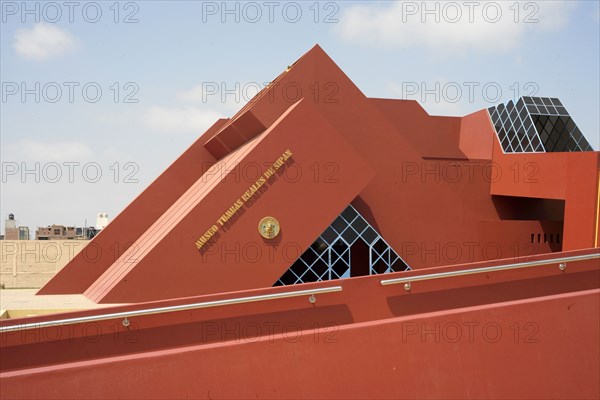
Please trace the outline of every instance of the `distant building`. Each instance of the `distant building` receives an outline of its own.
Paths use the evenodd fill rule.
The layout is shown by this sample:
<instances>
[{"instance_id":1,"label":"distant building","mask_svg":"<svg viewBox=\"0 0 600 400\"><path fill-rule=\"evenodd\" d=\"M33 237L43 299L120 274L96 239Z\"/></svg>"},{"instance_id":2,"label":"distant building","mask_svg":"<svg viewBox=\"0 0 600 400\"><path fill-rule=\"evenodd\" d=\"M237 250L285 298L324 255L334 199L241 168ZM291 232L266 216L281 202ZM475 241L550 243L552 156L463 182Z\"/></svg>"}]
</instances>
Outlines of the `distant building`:
<instances>
[{"instance_id":1,"label":"distant building","mask_svg":"<svg viewBox=\"0 0 600 400\"><path fill-rule=\"evenodd\" d=\"M88 240L93 238L101 229L94 227L79 227L59 225L54 224L46 227L38 227L35 234L35 240ZM5 234L0 236L0 240L31 240L30 231L29 227L23 226L18 226L14 214L10 213L5 221ZM99 225L103 227L108 224L108 214L104 213L98 213L98 219Z\"/></svg>"},{"instance_id":2,"label":"distant building","mask_svg":"<svg viewBox=\"0 0 600 400\"><path fill-rule=\"evenodd\" d=\"M100 231L94 227L77 227L76 230L76 235L78 239L91 239Z\"/></svg>"},{"instance_id":3,"label":"distant building","mask_svg":"<svg viewBox=\"0 0 600 400\"><path fill-rule=\"evenodd\" d=\"M108 214L106 213L98 213L97 216L96 228L97 230L101 230L105 228L108 224Z\"/></svg>"},{"instance_id":4,"label":"distant building","mask_svg":"<svg viewBox=\"0 0 600 400\"><path fill-rule=\"evenodd\" d=\"M39 227L36 231L36 240L85 240L93 238L96 234L99 231L93 227L72 227L54 224L46 227Z\"/></svg>"},{"instance_id":5,"label":"distant building","mask_svg":"<svg viewBox=\"0 0 600 400\"><path fill-rule=\"evenodd\" d=\"M15 219L14 218L14 214L10 214L9 213L8 218L9 219L5 220L5 236L6 240L18 240L19 234Z\"/></svg>"},{"instance_id":6,"label":"distant building","mask_svg":"<svg viewBox=\"0 0 600 400\"><path fill-rule=\"evenodd\" d=\"M22 226L17 226L17 222L14 217L14 214L10 213L5 221L5 235L3 235L2 239L7 240L30 240L30 232L28 227Z\"/></svg>"},{"instance_id":7,"label":"distant building","mask_svg":"<svg viewBox=\"0 0 600 400\"><path fill-rule=\"evenodd\" d=\"M30 238L30 232L29 227L21 226L18 227L19 235L19 240L29 240Z\"/></svg>"},{"instance_id":8,"label":"distant building","mask_svg":"<svg viewBox=\"0 0 600 400\"><path fill-rule=\"evenodd\" d=\"M76 239L76 231L75 227L66 227L62 225L53 225L55 224L45 227L39 227L36 231L36 240L43 240L66 239Z\"/></svg>"}]
</instances>

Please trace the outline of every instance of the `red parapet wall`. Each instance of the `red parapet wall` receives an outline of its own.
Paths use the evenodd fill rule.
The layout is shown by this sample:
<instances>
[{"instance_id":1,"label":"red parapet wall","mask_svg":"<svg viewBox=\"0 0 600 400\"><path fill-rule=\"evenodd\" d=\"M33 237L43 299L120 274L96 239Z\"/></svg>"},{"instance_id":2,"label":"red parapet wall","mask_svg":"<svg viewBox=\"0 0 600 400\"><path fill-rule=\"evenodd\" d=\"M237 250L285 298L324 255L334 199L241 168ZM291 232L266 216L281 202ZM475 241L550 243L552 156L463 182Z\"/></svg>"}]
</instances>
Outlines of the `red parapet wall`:
<instances>
[{"instance_id":1,"label":"red parapet wall","mask_svg":"<svg viewBox=\"0 0 600 400\"><path fill-rule=\"evenodd\" d=\"M262 398L588 398L599 398L600 354L600 268L598 258L569 262L549 260L545 255L514 260L448 267L286 287L281 287L141 304L0 322L0 327L23 323L31 323L172 306L339 287L335 292L275 299L128 317L128 327L124 327L121 318L1 333L0 394L3 398L247 398L251 393ZM456 276L443 279L418 280L423 274L441 274L520 262L549 261L547 265ZM597 250L555 254L555 258L599 256ZM414 278L408 291L404 284L382 285L382 279Z\"/></svg>"}]
</instances>

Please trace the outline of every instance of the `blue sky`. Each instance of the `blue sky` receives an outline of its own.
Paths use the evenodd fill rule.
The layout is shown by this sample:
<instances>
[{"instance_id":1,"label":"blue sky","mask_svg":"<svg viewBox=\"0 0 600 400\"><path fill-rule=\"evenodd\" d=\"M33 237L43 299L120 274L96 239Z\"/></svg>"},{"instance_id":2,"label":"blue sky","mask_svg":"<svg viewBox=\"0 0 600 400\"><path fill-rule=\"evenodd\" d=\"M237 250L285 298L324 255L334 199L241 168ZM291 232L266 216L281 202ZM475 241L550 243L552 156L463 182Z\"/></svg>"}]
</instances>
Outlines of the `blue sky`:
<instances>
[{"instance_id":1,"label":"blue sky","mask_svg":"<svg viewBox=\"0 0 600 400\"><path fill-rule=\"evenodd\" d=\"M219 117L231 116L253 93L318 42L368 97L417 99L430 114L462 116L521 95L560 97L594 148L599 149L600 26L598 2L545 1L535 2L311 2L169 2L155 1L115 2L26 2L2 1L1 50L2 97L0 114L2 175L1 206L2 231L7 213L14 212L20 224L34 228L49 224L94 225L96 213L105 211L113 218L188 146Z\"/></svg>"}]
</instances>

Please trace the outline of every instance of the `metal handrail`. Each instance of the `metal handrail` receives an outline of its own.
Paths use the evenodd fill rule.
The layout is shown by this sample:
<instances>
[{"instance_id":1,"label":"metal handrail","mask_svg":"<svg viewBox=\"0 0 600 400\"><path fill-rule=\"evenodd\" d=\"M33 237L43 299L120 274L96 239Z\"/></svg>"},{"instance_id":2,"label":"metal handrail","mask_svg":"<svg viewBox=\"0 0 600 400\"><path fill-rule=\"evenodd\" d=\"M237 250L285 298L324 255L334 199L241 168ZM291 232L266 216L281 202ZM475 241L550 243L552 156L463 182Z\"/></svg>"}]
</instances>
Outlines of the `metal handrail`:
<instances>
[{"instance_id":1,"label":"metal handrail","mask_svg":"<svg viewBox=\"0 0 600 400\"><path fill-rule=\"evenodd\" d=\"M42 328L50 326L66 325L106 320L118 318L126 318L136 316L140 316L204 308L271 300L327 293L338 292L343 290L342 286L335 286L331 287L303 290L246 297L212 301L155 308L142 310L138 310L73 318L16 325L4 326L0 327L0 333L9 332L20 330Z\"/></svg>"},{"instance_id":2,"label":"metal handrail","mask_svg":"<svg viewBox=\"0 0 600 400\"><path fill-rule=\"evenodd\" d=\"M487 267L462 270L437 273L407 277L381 280L381 285L390 285L436 279L460 276L490 272L517 269L538 266L542 266L552 264L586 260L600 258L600 253L583 255L559 258L548 260L526 262Z\"/></svg>"}]
</instances>

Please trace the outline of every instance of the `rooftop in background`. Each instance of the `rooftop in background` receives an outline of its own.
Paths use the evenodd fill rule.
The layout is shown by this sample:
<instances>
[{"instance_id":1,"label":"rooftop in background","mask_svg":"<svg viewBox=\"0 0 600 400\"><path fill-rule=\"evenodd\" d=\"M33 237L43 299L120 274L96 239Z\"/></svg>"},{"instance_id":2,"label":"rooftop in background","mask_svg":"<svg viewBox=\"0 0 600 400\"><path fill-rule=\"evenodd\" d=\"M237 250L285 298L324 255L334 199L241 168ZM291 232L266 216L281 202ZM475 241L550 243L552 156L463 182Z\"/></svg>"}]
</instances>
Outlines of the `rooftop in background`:
<instances>
[{"instance_id":1,"label":"rooftop in background","mask_svg":"<svg viewBox=\"0 0 600 400\"><path fill-rule=\"evenodd\" d=\"M36 231L36 240L62 240L66 239L69 240L87 240L93 238L99 230L93 227L71 227L53 224L53 225L45 227L39 227Z\"/></svg>"}]
</instances>

